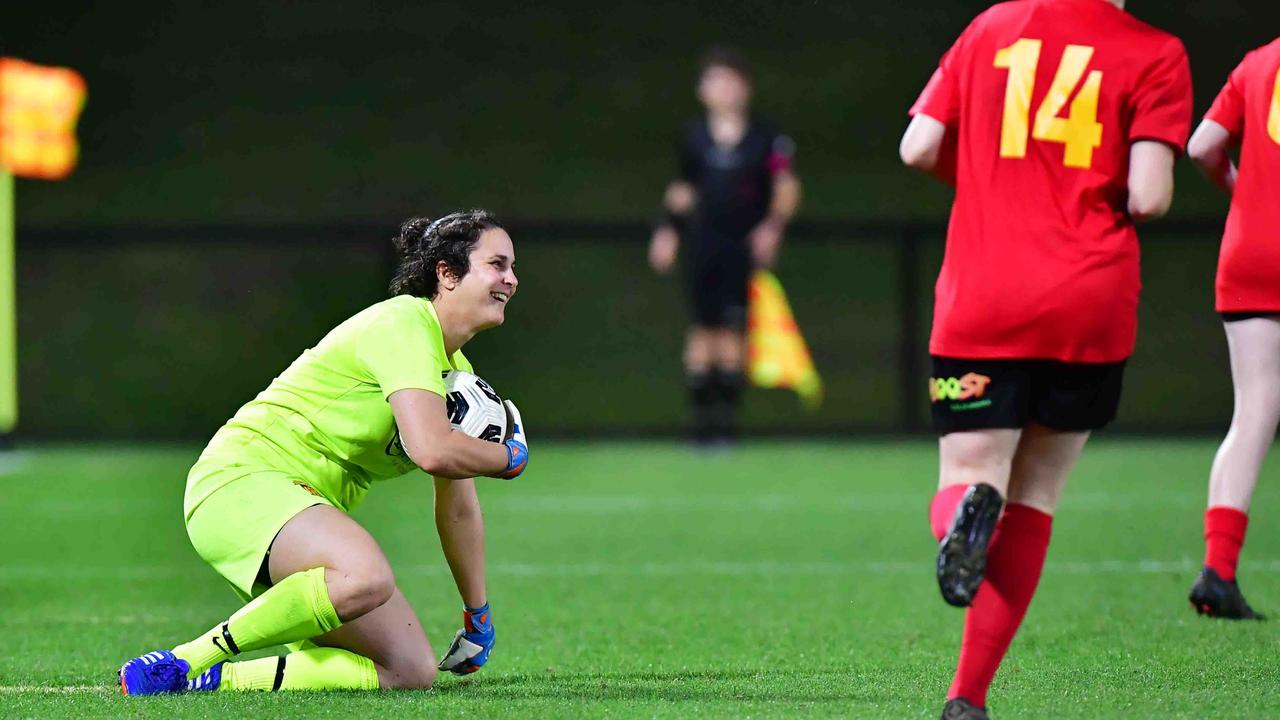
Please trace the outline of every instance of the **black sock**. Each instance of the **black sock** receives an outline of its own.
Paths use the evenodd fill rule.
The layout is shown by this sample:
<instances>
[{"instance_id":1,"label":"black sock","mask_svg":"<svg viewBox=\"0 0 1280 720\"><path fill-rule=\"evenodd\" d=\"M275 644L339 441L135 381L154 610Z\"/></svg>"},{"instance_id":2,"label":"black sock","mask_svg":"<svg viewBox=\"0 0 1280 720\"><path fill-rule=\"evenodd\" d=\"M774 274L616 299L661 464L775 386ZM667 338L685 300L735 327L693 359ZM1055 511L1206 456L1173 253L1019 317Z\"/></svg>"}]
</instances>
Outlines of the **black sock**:
<instances>
[{"instance_id":1,"label":"black sock","mask_svg":"<svg viewBox=\"0 0 1280 720\"><path fill-rule=\"evenodd\" d=\"M718 369L713 374L715 421L714 434L718 439L735 440L738 435L737 416L745 380L742 369Z\"/></svg>"},{"instance_id":2,"label":"black sock","mask_svg":"<svg viewBox=\"0 0 1280 720\"><path fill-rule=\"evenodd\" d=\"M690 435L695 442L705 442L713 437L715 430L715 407L717 395L712 374L706 371L686 371L686 381L689 393L691 416Z\"/></svg>"}]
</instances>

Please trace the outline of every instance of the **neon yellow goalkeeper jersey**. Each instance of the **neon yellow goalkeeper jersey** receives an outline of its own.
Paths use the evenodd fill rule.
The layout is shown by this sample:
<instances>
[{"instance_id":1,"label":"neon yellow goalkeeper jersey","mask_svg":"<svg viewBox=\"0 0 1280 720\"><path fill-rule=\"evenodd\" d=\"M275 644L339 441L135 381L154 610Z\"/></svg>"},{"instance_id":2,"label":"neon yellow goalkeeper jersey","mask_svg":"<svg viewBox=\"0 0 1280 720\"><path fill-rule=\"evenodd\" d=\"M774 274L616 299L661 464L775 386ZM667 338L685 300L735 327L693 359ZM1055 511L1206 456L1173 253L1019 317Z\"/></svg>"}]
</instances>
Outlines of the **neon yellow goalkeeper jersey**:
<instances>
[{"instance_id":1,"label":"neon yellow goalkeeper jersey","mask_svg":"<svg viewBox=\"0 0 1280 720\"><path fill-rule=\"evenodd\" d=\"M440 324L431 301L404 294L371 306L334 328L313 348L308 349L254 399L245 405L216 433L189 475L184 509L187 519L208 495L229 482L261 469L290 472L341 508L350 512L363 498L373 481L401 476L416 467L404 452L387 398L398 389L418 388L445 395L442 372L448 369L473 370L460 350L447 359Z\"/></svg>"}]
</instances>

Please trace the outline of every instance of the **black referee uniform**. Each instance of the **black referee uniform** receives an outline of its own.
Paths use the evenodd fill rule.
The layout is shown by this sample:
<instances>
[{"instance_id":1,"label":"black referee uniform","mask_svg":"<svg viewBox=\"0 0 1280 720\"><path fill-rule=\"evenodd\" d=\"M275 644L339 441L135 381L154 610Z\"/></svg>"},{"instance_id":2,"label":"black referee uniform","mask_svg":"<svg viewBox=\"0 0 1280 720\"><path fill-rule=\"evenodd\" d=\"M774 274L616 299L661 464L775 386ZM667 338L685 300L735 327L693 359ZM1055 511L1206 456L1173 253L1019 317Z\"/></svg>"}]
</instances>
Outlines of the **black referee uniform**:
<instances>
[{"instance_id":1,"label":"black referee uniform","mask_svg":"<svg viewBox=\"0 0 1280 720\"><path fill-rule=\"evenodd\" d=\"M795 144L764 122L752 118L742 139L733 147L717 145L712 138L705 119L699 118L686 124L680 149L680 177L695 189L697 202L682 238L687 257L686 270L690 302L695 326L745 329L748 282L753 267L747 234L768 215L772 200L774 174L790 168Z\"/></svg>"}]
</instances>

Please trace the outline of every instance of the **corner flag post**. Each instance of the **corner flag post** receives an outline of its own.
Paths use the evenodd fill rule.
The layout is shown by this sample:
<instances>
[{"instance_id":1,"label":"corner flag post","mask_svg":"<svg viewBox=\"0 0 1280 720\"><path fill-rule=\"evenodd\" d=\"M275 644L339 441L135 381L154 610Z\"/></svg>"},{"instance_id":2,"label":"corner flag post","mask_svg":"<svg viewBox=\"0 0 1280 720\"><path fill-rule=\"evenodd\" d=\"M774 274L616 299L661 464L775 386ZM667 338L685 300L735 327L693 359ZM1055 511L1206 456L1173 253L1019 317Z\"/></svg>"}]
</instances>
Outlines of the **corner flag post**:
<instances>
[{"instance_id":1,"label":"corner flag post","mask_svg":"<svg viewBox=\"0 0 1280 720\"><path fill-rule=\"evenodd\" d=\"M17 352L15 258L14 229L14 183L12 174L0 166L0 435L10 435L15 428L17 421Z\"/></svg>"},{"instance_id":2,"label":"corner flag post","mask_svg":"<svg viewBox=\"0 0 1280 720\"><path fill-rule=\"evenodd\" d=\"M0 57L0 437L7 437L16 429L18 409L14 176L55 180L63 178L74 168L78 153L74 129L86 95L85 82L79 74L67 68L45 67L17 59Z\"/></svg>"}]
</instances>

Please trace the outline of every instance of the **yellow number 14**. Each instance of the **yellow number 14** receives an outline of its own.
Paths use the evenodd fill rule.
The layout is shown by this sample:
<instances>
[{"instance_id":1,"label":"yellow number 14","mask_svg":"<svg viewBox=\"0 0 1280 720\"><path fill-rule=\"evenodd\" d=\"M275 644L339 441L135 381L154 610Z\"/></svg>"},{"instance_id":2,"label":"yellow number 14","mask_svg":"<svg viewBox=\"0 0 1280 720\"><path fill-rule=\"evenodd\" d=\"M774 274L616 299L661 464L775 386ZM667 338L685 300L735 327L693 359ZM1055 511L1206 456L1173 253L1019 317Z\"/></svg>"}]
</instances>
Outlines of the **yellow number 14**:
<instances>
[{"instance_id":1,"label":"yellow number 14","mask_svg":"<svg viewBox=\"0 0 1280 720\"><path fill-rule=\"evenodd\" d=\"M1091 46L1067 45L1049 90L1037 110L1030 136L1038 140L1061 143L1065 146L1064 163L1067 167L1089 168L1092 163L1093 150L1101 145L1103 126L1097 122L1097 112L1102 76L1102 71L1094 70L1085 77L1085 72L1095 50ZM996 52L994 67L1009 70L1006 85L1001 133L1000 156L1008 158L1024 158L1027 151L1030 106L1042 44L1039 39L1020 39L1012 45ZM1084 81L1071 104L1068 116L1062 119L1059 114L1083 77Z\"/></svg>"}]
</instances>

